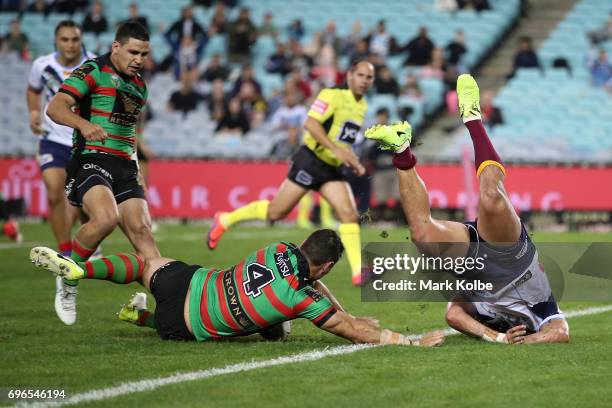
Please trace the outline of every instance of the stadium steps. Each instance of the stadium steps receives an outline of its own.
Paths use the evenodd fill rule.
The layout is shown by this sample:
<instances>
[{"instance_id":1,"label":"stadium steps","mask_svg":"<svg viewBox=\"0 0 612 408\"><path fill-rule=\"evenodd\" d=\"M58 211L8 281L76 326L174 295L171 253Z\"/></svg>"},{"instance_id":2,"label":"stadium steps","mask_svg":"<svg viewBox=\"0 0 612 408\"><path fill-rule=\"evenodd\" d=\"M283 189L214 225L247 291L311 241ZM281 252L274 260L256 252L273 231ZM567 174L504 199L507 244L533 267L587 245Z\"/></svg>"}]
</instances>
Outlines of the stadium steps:
<instances>
[{"instance_id":1,"label":"stadium steps","mask_svg":"<svg viewBox=\"0 0 612 408\"><path fill-rule=\"evenodd\" d=\"M579 0L537 0L530 2L526 13L518 19L517 24L501 42L495 51L489 56L475 73L481 89L489 89L497 92L505 84L506 78L512 68L514 56L516 52L518 40L522 36L531 36L536 50L552 32ZM455 116L449 117L445 110L424 130L419 139L425 141L415 149L421 161L436 161L439 153L449 142L449 129L460 125L460 121ZM457 161L461 158L457 157Z\"/></svg>"}]
</instances>

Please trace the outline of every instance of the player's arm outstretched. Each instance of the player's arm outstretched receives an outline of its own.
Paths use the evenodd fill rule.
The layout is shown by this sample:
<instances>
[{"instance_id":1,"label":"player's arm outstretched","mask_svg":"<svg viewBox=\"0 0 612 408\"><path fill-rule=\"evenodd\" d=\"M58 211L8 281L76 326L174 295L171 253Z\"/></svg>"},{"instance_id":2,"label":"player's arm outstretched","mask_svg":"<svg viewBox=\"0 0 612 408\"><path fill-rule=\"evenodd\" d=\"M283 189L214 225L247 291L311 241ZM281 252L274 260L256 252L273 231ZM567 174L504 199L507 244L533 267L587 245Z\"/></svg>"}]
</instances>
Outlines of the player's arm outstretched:
<instances>
[{"instance_id":1,"label":"player's arm outstretched","mask_svg":"<svg viewBox=\"0 0 612 408\"><path fill-rule=\"evenodd\" d=\"M444 341L444 337L443 333L439 331L429 332L417 340L411 340L406 336L396 332L386 329L381 329L375 320L366 318L354 317L344 312L338 311L324 323L321 328L331 333L349 340L355 343L364 343L388 345L395 345L418 346L433 347L442 345Z\"/></svg>"},{"instance_id":2,"label":"player's arm outstretched","mask_svg":"<svg viewBox=\"0 0 612 408\"><path fill-rule=\"evenodd\" d=\"M470 313L470 303L452 302L447 311L446 316L446 320L450 327L464 334L479 338L485 341L490 342L506 344L526 344L549 343L566 343L570 341L569 332L569 327L566 321L562 319L553 320L543 325L538 332L528 335L527 334L525 325L514 326L505 333L501 333L486 326L474 319Z\"/></svg>"}]
</instances>

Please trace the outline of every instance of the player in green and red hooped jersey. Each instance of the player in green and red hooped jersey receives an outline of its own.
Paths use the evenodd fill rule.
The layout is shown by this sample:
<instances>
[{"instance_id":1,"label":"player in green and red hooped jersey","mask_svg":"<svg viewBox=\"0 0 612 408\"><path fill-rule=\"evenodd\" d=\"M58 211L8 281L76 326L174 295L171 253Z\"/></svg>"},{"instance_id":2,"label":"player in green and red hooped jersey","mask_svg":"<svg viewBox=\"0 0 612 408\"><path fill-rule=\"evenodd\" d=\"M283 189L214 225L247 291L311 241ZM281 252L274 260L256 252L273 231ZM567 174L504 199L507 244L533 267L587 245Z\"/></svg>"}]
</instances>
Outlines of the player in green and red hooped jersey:
<instances>
[{"instance_id":1,"label":"player in green and red hooped jersey","mask_svg":"<svg viewBox=\"0 0 612 408\"><path fill-rule=\"evenodd\" d=\"M411 340L402 334L380 328L376 319L352 316L343 309L320 280L336 265L344 249L336 231L325 229L315 231L299 246L282 242L274 243L252 253L235 266L222 270L209 269L185 264L169 258L160 257L146 261L135 255L122 254L87 262L77 263L48 248L34 247L29 258L37 265L69 279L105 279L118 283L139 282L153 293L157 304L155 315L144 309L122 310L120 318L142 326L155 327L162 338L168 339L205 341L250 334L295 318L306 318L322 329L356 343L438 346L443 343L444 337L441 332L430 332L419 340ZM185 280L184 287L179 281Z\"/></svg>"},{"instance_id":2,"label":"player in green and red hooped jersey","mask_svg":"<svg viewBox=\"0 0 612 408\"><path fill-rule=\"evenodd\" d=\"M118 27L110 53L87 61L71 74L51 101L46 113L53 121L74 129L72 154L66 185L69 201L73 205L82 207L89 220L80 227L74 236L72 257L77 261L86 261L104 238L120 225L141 258L148 259L160 256L152 235L150 217L142 186L138 180L138 168L132 158L136 136L136 126L138 117L147 97L147 88L139 72L143 67L150 50L148 33L140 24L131 22ZM65 284L73 287L75 305L65 312L71 315L61 319L67 324L73 324L76 319L76 282L65 279Z\"/></svg>"}]
</instances>

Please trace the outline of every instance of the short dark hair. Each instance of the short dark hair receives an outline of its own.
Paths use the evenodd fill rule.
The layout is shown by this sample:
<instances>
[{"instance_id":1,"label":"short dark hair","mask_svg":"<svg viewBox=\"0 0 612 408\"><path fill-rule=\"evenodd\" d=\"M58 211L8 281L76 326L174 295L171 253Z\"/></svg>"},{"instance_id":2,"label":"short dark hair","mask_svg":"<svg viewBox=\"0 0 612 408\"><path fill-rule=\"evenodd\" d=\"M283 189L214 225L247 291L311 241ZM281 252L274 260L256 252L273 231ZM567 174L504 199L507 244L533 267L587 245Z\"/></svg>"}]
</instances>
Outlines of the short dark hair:
<instances>
[{"instance_id":1,"label":"short dark hair","mask_svg":"<svg viewBox=\"0 0 612 408\"><path fill-rule=\"evenodd\" d=\"M318 266L330 261L336 263L340 258L344 250L344 247L337 233L330 229L321 229L312 233L304 242L299 249L312 265Z\"/></svg>"},{"instance_id":2,"label":"short dark hair","mask_svg":"<svg viewBox=\"0 0 612 408\"><path fill-rule=\"evenodd\" d=\"M126 22L119 26L116 33L114 41L124 44L131 38L143 41L149 41L149 34L145 27L143 27L140 23L136 22Z\"/></svg>"},{"instance_id":3,"label":"short dark hair","mask_svg":"<svg viewBox=\"0 0 612 408\"><path fill-rule=\"evenodd\" d=\"M61 28L67 27L80 29L80 27L72 20L62 20L57 24L55 28L54 34L56 37L58 33Z\"/></svg>"}]
</instances>

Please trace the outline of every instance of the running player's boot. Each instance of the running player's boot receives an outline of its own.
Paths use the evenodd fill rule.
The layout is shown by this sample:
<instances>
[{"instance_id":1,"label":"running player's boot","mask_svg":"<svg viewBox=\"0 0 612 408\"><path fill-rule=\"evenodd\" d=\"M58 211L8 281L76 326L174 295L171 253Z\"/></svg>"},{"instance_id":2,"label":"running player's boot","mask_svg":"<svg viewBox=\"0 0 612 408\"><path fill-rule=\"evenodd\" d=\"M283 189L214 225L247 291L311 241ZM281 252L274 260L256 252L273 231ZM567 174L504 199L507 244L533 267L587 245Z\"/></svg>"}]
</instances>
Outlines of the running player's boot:
<instances>
[{"instance_id":1,"label":"running player's boot","mask_svg":"<svg viewBox=\"0 0 612 408\"><path fill-rule=\"evenodd\" d=\"M223 213L216 213L212 224L209 230L207 237L207 245L209 249L213 250L217 247L218 243L221 238L223 234L227 229L220 223L220 218Z\"/></svg>"},{"instance_id":2,"label":"running player's boot","mask_svg":"<svg viewBox=\"0 0 612 408\"><path fill-rule=\"evenodd\" d=\"M118 314L118 318L123 321L134 324L136 324L139 318L139 311L146 310L147 307L146 302L146 293L140 292L136 292L133 296L129 303L125 305L124 304Z\"/></svg>"},{"instance_id":3,"label":"running player's boot","mask_svg":"<svg viewBox=\"0 0 612 408\"><path fill-rule=\"evenodd\" d=\"M365 137L377 142L381 150L390 150L396 153L401 153L409 147L412 136L412 130L410 124L406 121L401 122L389 125L375 125L369 128L365 132Z\"/></svg>"},{"instance_id":4,"label":"running player's boot","mask_svg":"<svg viewBox=\"0 0 612 408\"><path fill-rule=\"evenodd\" d=\"M66 325L73 325L76 321L76 299L78 294L78 290L76 286L65 285L63 277L56 276L56 292L54 306L58 318Z\"/></svg>"},{"instance_id":5,"label":"running player's boot","mask_svg":"<svg viewBox=\"0 0 612 408\"><path fill-rule=\"evenodd\" d=\"M460 114L464 122L481 119L480 97L478 85L472 76L468 74L463 74L458 77L457 84L457 91Z\"/></svg>"},{"instance_id":6,"label":"running player's boot","mask_svg":"<svg viewBox=\"0 0 612 408\"><path fill-rule=\"evenodd\" d=\"M44 268L58 276L68 280L78 280L84 277L85 274L83 269L72 259L64 256L52 249L43 246L31 248L30 259L36 266Z\"/></svg>"}]
</instances>

